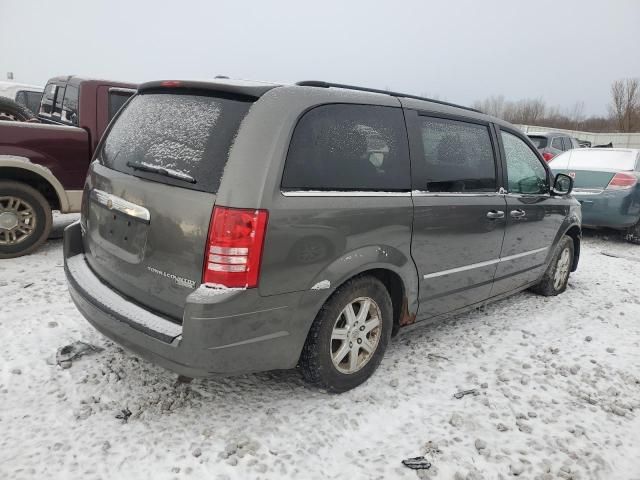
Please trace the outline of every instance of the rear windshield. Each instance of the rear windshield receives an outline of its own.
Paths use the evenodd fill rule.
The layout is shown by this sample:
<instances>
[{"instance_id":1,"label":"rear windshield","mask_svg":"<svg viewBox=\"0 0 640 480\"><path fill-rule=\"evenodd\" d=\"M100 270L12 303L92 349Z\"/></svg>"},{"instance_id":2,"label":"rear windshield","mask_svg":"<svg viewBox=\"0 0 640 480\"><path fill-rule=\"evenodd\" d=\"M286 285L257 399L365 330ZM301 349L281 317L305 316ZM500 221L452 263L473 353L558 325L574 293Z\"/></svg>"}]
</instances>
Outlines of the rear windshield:
<instances>
[{"instance_id":1,"label":"rear windshield","mask_svg":"<svg viewBox=\"0 0 640 480\"><path fill-rule=\"evenodd\" d=\"M549 166L555 170L590 170L613 171L633 171L636 167L637 153L630 151L626 151L599 149L575 149L564 153L556 157L550 161Z\"/></svg>"},{"instance_id":2,"label":"rear windshield","mask_svg":"<svg viewBox=\"0 0 640 480\"><path fill-rule=\"evenodd\" d=\"M187 188L216 193L227 161L230 148L242 120L251 106L250 101L196 94L168 93L137 94L117 118L106 139L101 154L101 161L105 166L126 173L148 179Z\"/></svg>"},{"instance_id":3,"label":"rear windshield","mask_svg":"<svg viewBox=\"0 0 640 480\"><path fill-rule=\"evenodd\" d=\"M531 135L533 136L529 136L529 138L536 148L541 149L546 147L547 145L547 137L541 136L535 136Z\"/></svg>"}]
</instances>

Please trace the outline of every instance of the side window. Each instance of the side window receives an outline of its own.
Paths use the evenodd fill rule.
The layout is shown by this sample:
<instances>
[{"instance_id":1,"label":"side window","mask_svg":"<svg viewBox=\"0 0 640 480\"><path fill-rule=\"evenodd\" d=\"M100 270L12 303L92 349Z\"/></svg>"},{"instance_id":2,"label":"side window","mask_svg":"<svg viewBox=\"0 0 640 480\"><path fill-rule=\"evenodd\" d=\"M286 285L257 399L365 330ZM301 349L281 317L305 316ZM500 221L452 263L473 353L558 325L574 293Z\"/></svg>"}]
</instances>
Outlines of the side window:
<instances>
[{"instance_id":1,"label":"side window","mask_svg":"<svg viewBox=\"0 0 640 480\"><path fill-rule=\"evenodd\" d=\"M42 101L39 112L40 115L46 117L51 117L53 110L56 88L56 84L48 84L45 88Z\"/></svg>"},{"instance_id":2,"label":"side window","mask_svg":"<svg viewBox=\"0 0 640 480\"><path fill-rule=\"evenodd\" d=\"M547 172L536 155L524 141L512 134L502 131L501 136L506 158L507 170L509 193L526 194L541 194L548 193L549 189L547 177Z\"/></svg>"},{"instance_id":3,"label":"side window","mask_svg":"<svg viewBox=\"0 0 640 480\"><path fill-rule=\"evenodd\" d=\"M418 181L417 188L426 190L430 192L493 192L497 191L495 160L489 130L487 126L459 121L427 117L420 117L420 123L425 165L426 179ZM419 184L424 181L424 186Z\"/></svg>"},{"instance_id":4,"label":"side window","mask_svg":"<svg viewBox=\"0 0 640 480\"><path fill-rule=\"evenodd\" d=\"M64 96L64 92L65 88L63 85L59 85L56 90L54 106L52 115L55 116L62 117L62 105Z\"/></svg>"},{"instance_id":5,"label":"side window","mask_svg":"<svg viewBox=\"0 0 640 480\"><path fill-rule=\"evenodd\" d=\"M71 85L67 85L65 92L64 97L62 108L62 113L61 120L66 123L73 125L78 125L78 88Z\"/></svg>"},{"instance_id":6,"label":"side window","mask_svg":"<svg viewBox=\"0 0 640 480\"><path fill-rule=\"evenodd\" d=\"M555 137L552 141L552 145L551 143L552 148L554 148L559 150L563 150L562 142L562 138L560 137Z\"/></svg>"},{"instance_id":7,"label":"side window","mask_svg":"<svg viewBox=\"0 0 640 480\"><path fill-rule=\"evenodd\" d=\"M108 99L109 104L108 109L108 121L111 121L117 112L121 109L124 104L133 94L133 92L127 92L113 90L109 92Z\"/></svg>"},{"instance_id":8,"label":"side window","mask_svg":"<svg viewBox=\"0 0 640 480\"><path fill-rule=\"evenodd\" d=\"M281 186L285 190L391 191L410 190L410 165L407 138L402 111L398 108L377 106L332 104L313 108L302 117L295 128L286 161Z\"/></svg>"}]
</instances>

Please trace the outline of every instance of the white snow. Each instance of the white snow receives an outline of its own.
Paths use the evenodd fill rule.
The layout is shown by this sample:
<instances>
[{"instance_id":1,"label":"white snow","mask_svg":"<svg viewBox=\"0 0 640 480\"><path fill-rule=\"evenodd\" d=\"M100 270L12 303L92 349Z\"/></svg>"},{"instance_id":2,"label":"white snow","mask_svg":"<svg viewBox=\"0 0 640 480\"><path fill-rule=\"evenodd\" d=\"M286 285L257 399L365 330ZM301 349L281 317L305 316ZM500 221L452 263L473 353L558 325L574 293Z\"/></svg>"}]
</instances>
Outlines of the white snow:
<instances>
[{"instance_id":1,"label":"white snow","mask_svg":"<svg viewBox=\"0 0 640 480\"><path fill-rule=\"evenodd\" d=\"M174 338L182 334L182 326L169 321L152 313L151 312L128 301L113 290L105 286L88 267L83 254L79 254L68 259L67 267L82 288L94 299L114 312L131 319L136 323L148 329L156 331L166 336Z\"/></svg>"},{"instance_id":2,"label":"white snow","mask_svg":"<svg viewBox=\"0 0 640 480\"><path fill-rule=\"evenodd\" d=\"M640 247L592 235L585 237L580 269L572 276L567 293L551 299L525 293L436 325L426 325L399 335L391 343L378 372L361 387L341 395L331 395L306 386L297 372L277 372L231 378L195 380L190 384L176 383L176 376L139 358L106 340L86 322L71 303L64 278L61 240L51 240L34 255L0 262L0 478L5 479L225 479L322 479L509 478L517 472L520 478L640 479L640 297ZM75 360L67 370L51 364L58 348L78 340L102 347L106 350ZM401 464L403 458L425 455L434 466L418 475ZM481 394L454 399L455 391L477 388ZM127 407L132 414L126 424L114 416Z\"/></svg>"},{"instance_id":3,"label":"white snow","mask_svg":"<svg viewBox=\"0 0 640 480\"><path fill-rule=\"evenodd\" d=\"M234 292L246 290L246 287L228 287L222 284L210 283L206 283L201 285L189 296L189 300L193 302L205 302L209 301L214 297Z\"/></svg>"}]
</instances>

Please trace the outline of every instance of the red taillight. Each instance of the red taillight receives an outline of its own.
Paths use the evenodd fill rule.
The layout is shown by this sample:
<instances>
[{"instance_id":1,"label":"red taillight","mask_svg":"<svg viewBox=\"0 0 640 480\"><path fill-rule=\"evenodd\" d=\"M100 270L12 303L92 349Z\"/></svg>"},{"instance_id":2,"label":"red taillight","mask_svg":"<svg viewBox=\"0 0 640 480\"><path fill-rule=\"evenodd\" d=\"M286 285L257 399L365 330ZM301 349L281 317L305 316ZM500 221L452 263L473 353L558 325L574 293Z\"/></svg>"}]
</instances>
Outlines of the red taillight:
<instances>
[{"instance_id":1,"label":"red taillight","mask_svg":"<svg viewBox=\"0 0 640 480\"><path fill-rule=\"evenodd\" d=\"M180 86L182 82L175 80L167 80L161 82L161 86L166 87L176 87Z\"/></svg>"},{"instance_id":2,"label":"red taillight","mask_svg":"<svg viewBox=\"0 0 640 480\"><path fill-rule=\"evenodd\" d=\"M544 152L542 155L544 160L547 162L554 158L554 154L550 152Z\"/></svg>"},{"instance_id":3,"label":"red taillight","mask_svg":"<svg viewBox=\"0 0 640 480\"><path fill-rule=\"evenodd\" d=\"M634 174L622 172L617 172L608 184L607 189L627 189L632 187L636 185L638 181L636 176Z\"/></svg>"},{"instance_id":4,"label":"red taillight","mask_svg":"<svg viewBox=\"0 0 640 480\"><path fill-rule=\"evenodd\" d=\"M212 215L205 254L205 261L203 271L203 283L221 285L227 287L253 288L257 286L259 274L262 252L268 217L268 211L253 209L240 209L215 206Z\"/></svg>"}]
</instances>

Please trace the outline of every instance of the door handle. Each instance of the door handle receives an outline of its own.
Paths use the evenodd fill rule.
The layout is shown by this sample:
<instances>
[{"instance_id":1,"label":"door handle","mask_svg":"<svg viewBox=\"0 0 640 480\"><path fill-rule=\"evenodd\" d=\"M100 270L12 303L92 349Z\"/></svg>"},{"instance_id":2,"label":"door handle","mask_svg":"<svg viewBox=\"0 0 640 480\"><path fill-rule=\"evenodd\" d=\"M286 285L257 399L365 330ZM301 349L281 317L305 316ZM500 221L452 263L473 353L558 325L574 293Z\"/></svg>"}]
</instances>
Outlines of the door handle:
<instances>
[{"instance_id":1,"label":"door handle","mask_svg":"<svg viewBox=\"0 0 640 480\"><path fill-rule=\"evenodd\" d=\"M492 211L487 212L486 217L490 219L498 219L506 217L504 211L490 210Z\"/></svg>"},{"instance_id":2,"label":"door handle","mask_svg":"<svg viewBox=\"0 0 640 480\"><path fill-rule=\"evenodd\" d=\"M521 218L526 216L526 212L524 210L520 209L515 209L517 210L513 210L510 212L510 216L513 218Z\"/></svg>"}]
</instances>

